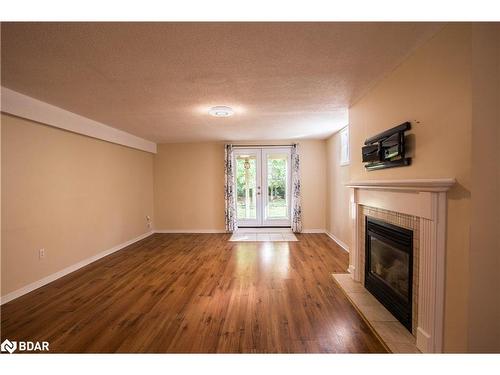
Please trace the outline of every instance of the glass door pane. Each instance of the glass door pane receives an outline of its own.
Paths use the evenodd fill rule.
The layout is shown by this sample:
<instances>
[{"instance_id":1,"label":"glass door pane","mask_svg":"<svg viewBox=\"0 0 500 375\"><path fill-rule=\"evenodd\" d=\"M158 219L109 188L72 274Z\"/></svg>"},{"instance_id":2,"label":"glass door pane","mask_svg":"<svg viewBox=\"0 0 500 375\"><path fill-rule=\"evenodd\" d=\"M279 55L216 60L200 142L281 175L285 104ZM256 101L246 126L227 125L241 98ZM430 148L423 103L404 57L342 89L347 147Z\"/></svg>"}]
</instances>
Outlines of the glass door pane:
<instances>
[{"instance_id":1,"label":"glass door pane","mask_svg":"<svg viewBox=\"0 0 500 375\"><path fill-rule=\"evenodd\" d=\"M264 225L271 226L290 225L290 196L289 192L290 188L290 149L269 149L263 151L263 155L265 188L266 195L264 204L265 210Z\"/></svg>"},{"instance_id":2,"label":"glass door pane","mask_svg":"<svg viewBox=\"0 0 500 375\"><path fill-rule=\"evenodd\" d=\"M260 214L260 150L238 150L235 154L235 161L236 171L235 182L236 194L237 216L239 226L261 225Z\"/></svg>"}]
</instances>

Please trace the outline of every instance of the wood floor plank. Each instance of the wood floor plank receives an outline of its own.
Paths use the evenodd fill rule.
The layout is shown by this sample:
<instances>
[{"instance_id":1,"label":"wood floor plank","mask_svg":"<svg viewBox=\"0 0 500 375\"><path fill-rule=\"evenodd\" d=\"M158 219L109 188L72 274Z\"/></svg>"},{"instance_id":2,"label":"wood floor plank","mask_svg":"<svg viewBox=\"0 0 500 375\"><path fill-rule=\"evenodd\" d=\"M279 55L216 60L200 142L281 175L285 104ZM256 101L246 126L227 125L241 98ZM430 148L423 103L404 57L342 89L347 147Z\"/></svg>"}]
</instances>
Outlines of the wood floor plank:
<instances>
[{"instance_id":1,"label":"wood floor plank","mask_svg":"<svg viewBox=\"0 0 500 375\"><path fill-rule=\"evenodd\" d=\"M155 234L41 288L6 304L1 307L1 339L50 341L50 352L95 353L303 353L336 353L385 352L383 347L331 278L332 272L346 272L349 256L324 234L299 234L297 242L230 242L227 234Z\"/></svg>"}]
</instances>

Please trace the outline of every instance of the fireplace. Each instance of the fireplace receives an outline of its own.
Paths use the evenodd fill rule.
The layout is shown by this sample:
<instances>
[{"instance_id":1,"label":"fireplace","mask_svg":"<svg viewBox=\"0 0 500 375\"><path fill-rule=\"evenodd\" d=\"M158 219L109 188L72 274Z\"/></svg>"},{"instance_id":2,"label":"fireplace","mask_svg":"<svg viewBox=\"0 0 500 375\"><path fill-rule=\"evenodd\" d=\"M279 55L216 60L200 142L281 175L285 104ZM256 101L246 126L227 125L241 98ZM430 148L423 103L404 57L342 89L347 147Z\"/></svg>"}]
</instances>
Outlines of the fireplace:
<instances>
[{"instance_id":1,"label":"fireplace","mask_svg":"<svg viewBox=\"0 0 500 375\"><path fill-rule=\"evenodd\" d=\"M412 300L413 270L413 231L377 220L367 216L365 224L365 287L401 322L411 333L412 329Z\"/></svg>"}]
</instances>

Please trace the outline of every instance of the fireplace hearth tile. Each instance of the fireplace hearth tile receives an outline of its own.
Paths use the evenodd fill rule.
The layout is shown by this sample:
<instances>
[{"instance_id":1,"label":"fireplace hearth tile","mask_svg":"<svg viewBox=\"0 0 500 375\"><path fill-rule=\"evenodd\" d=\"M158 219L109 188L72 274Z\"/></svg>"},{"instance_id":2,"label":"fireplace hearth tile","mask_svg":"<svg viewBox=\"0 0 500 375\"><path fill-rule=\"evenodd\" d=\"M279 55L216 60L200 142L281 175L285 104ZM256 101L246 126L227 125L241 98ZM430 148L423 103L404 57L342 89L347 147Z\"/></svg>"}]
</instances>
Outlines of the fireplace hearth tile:
<instances>
[{"instance_id":1,"label":"fireplace hearth tile","mask_svg":"<svg viewBox=\"0 0 500 375\"><path fill-rule=\"evenodd\" d=\"M381 337L386 343L392 342L394 343L398 343L415 344L415 339L409 332L401 323L397 322L373 321L371 323L373 327Z\"/></svg>"},{"instance_id":2,"label":"fireplace hearth tile","mask_svg":"<svg viewBox=\"0 0 500 375\"><path fill-rule=\"evenodd\" d=\"M333 278L345 294L352 304L379 338L392 353L420 353L416 346L416 341L414 336L360 283L353 280L350 274L332 274Z\"/></svg>"},{"instance_id":3,"label":"fireplace hearth tile","mask_svg":"<svg viewBox=\"0 0 500 375\"><path fill-rule=\"evenodd\" d=\"M347 292L348 297L358 306L374 306L381 305L380 302L365 289L363 292L357 292L355 293Z\"/></svg>"},{"instance_id":4,"label":"fireplace hearth tile","mask_svg":"<svg viewBox=\"0 0 500 375\"><path fill-rule=\"evenodd\" d=\"M403 343L389 342L387 344L392 353L402 354L406 354L411 353L420 354L420 352L416 347L414 344Z\"/></svg>"},{"instance_id":5,"label":"fireplace hearth tile","mask_svg":"<svg viewBox=\"0 0 500 375\"><path fill-rule=\"evenodd\" d=\"M351 274L337 274L335 275L338 281L341 282L344 290L349 293L366 293L366 289L359 283L354 281L350 275Z\"/></svg>"},{"instance_id":6,"label":"fireplace hearth tile","mask_svg":"<svg viewBox=\"0 0 500 375\"><path fill-rule=\"evenodd\" d=\"M395 322L399 321L386 309L386 308L380 305L370 305L362 307L363 313L368 320L371 321Z\"/></svg>"}]
</instances>

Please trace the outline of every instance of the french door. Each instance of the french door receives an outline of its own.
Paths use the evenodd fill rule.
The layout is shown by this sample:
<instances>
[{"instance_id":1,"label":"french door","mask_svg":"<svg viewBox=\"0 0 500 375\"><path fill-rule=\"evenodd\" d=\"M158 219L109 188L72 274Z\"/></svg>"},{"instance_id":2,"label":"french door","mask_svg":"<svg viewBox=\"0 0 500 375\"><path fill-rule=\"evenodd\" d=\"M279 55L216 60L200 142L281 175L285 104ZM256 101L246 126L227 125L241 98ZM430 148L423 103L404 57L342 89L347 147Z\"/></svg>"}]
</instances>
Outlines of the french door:
<instances>
[{"instance_id":1,"label":"french door","mask_svg":"<svg viewBox=\"0 0 500 375\"><path fill-rule=\"evenodd\" d=\"M239 227L289 227L291 223L291 205L290 201L291 177L291 153L289 147L267 147L259 148L235 148L234 153L235 176L234 189L236 193L237 219Z\"/></svg>"}]
</instances>

